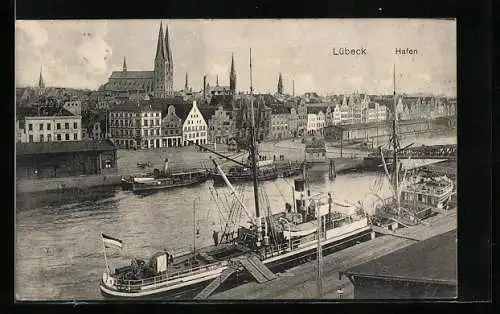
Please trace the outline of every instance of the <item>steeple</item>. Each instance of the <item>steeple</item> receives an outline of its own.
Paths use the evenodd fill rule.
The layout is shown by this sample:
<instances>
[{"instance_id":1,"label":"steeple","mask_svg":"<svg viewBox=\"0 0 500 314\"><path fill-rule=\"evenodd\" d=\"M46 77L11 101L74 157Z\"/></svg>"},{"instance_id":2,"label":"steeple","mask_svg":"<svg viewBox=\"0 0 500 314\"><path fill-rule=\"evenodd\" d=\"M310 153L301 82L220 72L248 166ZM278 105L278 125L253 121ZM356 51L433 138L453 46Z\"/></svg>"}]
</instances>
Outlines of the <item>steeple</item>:
<instances>
[{"instance_id":1,"label":"steeple","mask_svg":"<svg viewBox=\"0 0 500 314\"><path fill-rule=\"evenodd\" d=\"M127 72L127 70L126 57L124 57L123 64L123 70L121 71L126 72Z\"/></svg>"},{"instance_id":2,"label":"steeple","mask_svg":"<svg viewBox=\"0 0 500 314\"><path fill-rule=\"evenodd\" d=\"M277 93L281 95L283 94L283 88L282 75L283 74L279 73L279 76L277 88Z\"/></svg>"},{"instance_id":3,"label":"steeple","mask_svg":"<svg viewBox=\"0 0 500 314\"><path fill-rule=\"evenodd\" d=\"M185 90L188 91L188 72L186 72L185 79Z\"/></svg>"},{"instance_id":4,"label":"steeple","mask_svg":"<svg viewBox=\"0 0 500 314\"><path fill-rule=\"evenodd\" d=\"M237 94L236 93L236 74L234 64L234 54L232 54L231 66L230 75L230 90L233 95Z\"/></svg>"},{"instance_id":5,"label":"steeple","mask_svg":"<svg viewBox=\"0 0 500 314\"><path fill-rule=\"evenodd\" d=\"M174 67L173 66L173 62L172 53L170 46L169 33L168 28L168 24L166 27L164 45L165 43L165 49L166 57L168 61L170 68Z\"/></svg>"},{"instance_id":6,"label":"steeple","mask_svg":"<svg viewBox=\"0 0 500 314\"><path fill-rule=\"evenodd\" d=\"M42 72L42 67L40 67L40 72L38 84L38 87L41 89L45 88L44 79L43 81Z\"/></svg>"},{"instance_id":7,"label":"steeple","mask_svg":"<svg viewBox=\"0 0 500 314\"><path fill-rule=\"evenodd\" d=\"M219 85L218 74L216 77L216 85L218 88Z\"/></svg>"},{"instance_id":8,"label":"steeple","mask_svg":"<svg viewBox=\"0 0 500 314\"><path fill-rule=\"evenodd\" d=\"M295 86L294 81L293 79L292 86L293 84L292 89L292 97L295 97Z\"/></svg>"},{"instance_id":9,"label":"steeple","mask_svg":"<svg viewBox=\"0 0 500 314\"><path fill-rule=\"evenodd\" d=\"M165 48L162 23L161 21L158 37L156 55L156 59L160 58L161 59L166 59Z\"/></svg>"}]
</instances>

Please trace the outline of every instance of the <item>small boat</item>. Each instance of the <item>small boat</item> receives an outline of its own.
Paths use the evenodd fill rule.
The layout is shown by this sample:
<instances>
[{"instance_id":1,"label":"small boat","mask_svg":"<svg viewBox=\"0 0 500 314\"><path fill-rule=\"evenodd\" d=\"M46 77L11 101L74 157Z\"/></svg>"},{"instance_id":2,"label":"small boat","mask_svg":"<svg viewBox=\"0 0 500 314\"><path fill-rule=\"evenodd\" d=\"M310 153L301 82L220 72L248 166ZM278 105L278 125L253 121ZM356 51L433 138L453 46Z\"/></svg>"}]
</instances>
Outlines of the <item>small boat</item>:
<instances>
[{"instance_id":1,"label":"small boat","mask_svg":"<svg viewBox=\"0 0 500 314\"><path fill-rule=\"evenodd\" d=\"M193 170L179 171L181 172L162 174L161 176L154 178L134 178L134 182L132 182L132 191L136 193L158 190L172 188L181 187L199 184L205 182L209 178L209 174L208 170L204 169L191 169Z\"/></svg>"},{"instance_id":2,"label":"small boat","mask_svg":"<svg viewBox=\"0 0 500 314\"><path fill-rule=\"evenodd\" d=\"M165 159L164 170L161 171L155 168L152 173L148 173L136 176L122 177L121 181L123 189L131 190L136 193L166 189L187 186L203 183L209 178L209 171L205 169L194 169L173 171L168 168L169 159Z\"/></svg>"},{"instance_id":3,"label":"small boat","mask_svg":"<svg viewBox=\"0 0 500 314\"><path fill-rule=\"evenodd\" d=\"M147 163L139 162L137 164L138 167L142 169L144 169L146 167L151 167L151 163L148 161Z\"/></svg>"}]
</instances>

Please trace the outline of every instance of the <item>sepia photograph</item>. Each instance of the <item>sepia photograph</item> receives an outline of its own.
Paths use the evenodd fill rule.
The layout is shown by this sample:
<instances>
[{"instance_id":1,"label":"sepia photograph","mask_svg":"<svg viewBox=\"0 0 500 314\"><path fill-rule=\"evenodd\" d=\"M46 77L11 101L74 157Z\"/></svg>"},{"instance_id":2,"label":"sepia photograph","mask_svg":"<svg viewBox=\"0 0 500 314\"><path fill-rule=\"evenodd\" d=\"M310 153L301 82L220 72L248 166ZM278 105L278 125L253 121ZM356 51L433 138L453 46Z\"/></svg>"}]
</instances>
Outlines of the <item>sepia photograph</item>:
<instances>
[{"instance_id":1,"label":"sepia photograph","mask_svg":"<svg viewBox=\"0 0 500 314\"><path fill-rule=\"evenodd\" d=\"M15 20L15 207L14 279L15 301L114 300L329 300L336 301L406 299L456 300L457 295L457 39L455 19L135 19L126 20Z\"/></svg>"}]
</instances>

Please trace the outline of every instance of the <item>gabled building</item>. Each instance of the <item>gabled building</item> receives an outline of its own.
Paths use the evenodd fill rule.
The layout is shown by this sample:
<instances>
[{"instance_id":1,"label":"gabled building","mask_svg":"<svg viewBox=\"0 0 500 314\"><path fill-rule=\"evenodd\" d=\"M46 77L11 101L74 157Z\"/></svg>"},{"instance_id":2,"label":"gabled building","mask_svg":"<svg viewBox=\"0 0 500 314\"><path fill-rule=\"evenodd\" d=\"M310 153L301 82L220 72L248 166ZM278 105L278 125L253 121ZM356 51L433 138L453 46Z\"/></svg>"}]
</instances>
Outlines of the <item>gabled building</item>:
<instances>
[{"instance_id":1,"label":"gabled building","mask_svg":"<svg viewBox=\"0 0 500 314\"><path fill-rule=\"evenodd\" d=\"M220 104L215 106L215 105L200 107L200 111L201 111L208 125L208 142L218 144L222 143L227 144L235 137L235 128L233 116L233 110L232 105L228 103L224 104Z\"/></svg>"},{"instance_id":2,"label":"gabled building","mask_svg":"<svg viewBox=\"0 0 500 314\"><path fill-rule=\"evenodd\" d=\"M208 134L208 129L207 124L202 114L197 106L196 100L195 102L194 100L183 122L183 146L190 145L192 144L189 142L194 142L197 144L207 144Z\"/></svg>"},{"instance_id":3,"label":"gabled building","mask_svg":"<svg viewBox=\"0 0 500 314\"><path fill-rule=\"evenodd\" d=\"M168 107L167 114L163 118L161 124L162 140L161 147L173 147L182 145L182 138L183 122L181 118L176 114L176 108L173 104Z\"/></svg>"}]
</instances>

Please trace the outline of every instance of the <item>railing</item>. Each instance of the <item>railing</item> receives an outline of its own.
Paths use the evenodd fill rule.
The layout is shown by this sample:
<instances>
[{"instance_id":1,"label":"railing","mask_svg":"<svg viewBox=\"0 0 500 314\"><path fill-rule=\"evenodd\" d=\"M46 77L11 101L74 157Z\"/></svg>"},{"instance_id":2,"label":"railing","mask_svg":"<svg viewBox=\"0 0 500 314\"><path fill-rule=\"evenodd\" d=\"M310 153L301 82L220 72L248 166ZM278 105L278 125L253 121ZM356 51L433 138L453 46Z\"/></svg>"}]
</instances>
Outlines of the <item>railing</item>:
<instances>
[{"instance_id":1,"label":"railing","mask_svg":"<svg viewBox=\"0 0 500 314\"><path fill-rule=\"evenodd\" d=\"M153 284L158 284L177 279L187 274L200 273L204 271L210 271L218 268L224 265L221 261L216 263L210 264L196 267L181 271L171 274L165 273L167 274L158 275L151 278L144 279L130 280L117 279L116 284L117 289L122 290L132 291L140 289L142 287Z\"/></svg>"}]
</instances>

